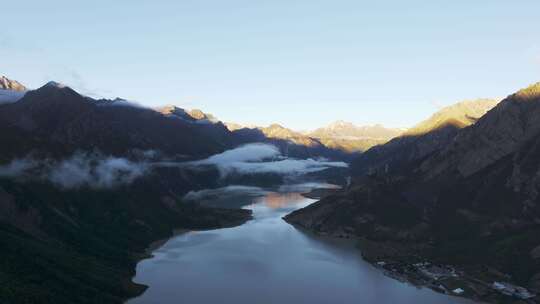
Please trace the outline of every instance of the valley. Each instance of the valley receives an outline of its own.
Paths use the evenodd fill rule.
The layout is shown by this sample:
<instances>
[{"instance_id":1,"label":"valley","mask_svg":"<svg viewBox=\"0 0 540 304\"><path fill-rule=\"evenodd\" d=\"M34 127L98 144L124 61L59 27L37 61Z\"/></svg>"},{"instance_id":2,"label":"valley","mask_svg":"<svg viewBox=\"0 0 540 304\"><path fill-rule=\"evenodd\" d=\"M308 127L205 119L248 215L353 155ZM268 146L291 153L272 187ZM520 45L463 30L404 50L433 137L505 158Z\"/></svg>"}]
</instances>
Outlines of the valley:
<instances>
[{"instance_id":1,"label":"valley","mask_svg":"<svg viewBox=\"0 0 540 304\"><path fill-rule=\"evenodd\" d=\"M297 132L277 124L266 127L247 127L223 123L210 113L170 106L151 109L123 99L93 99L57 82L50 82L33 91L5 77L1 79L0 142L3 148L0 152L0 229L3 261L0 265L0 294L9 301L28 303L123 303L174 303L179 298L198 303L213 303L223 295L204 293L203 287L229 294L224 303L247 303L264 294L260 302L352 303L359 297L378 303L473 303L466 299L492 303L519 301L532 304L537 300L539 268L537 214L537 145L540 84L533 85L501 100L487 99L467 100L441 109L426 120L406 130L385 128L379 125L360 127L341 121L310 132ZM160 246L147 249L159 239Z\"/></svg>"}]
</instances>

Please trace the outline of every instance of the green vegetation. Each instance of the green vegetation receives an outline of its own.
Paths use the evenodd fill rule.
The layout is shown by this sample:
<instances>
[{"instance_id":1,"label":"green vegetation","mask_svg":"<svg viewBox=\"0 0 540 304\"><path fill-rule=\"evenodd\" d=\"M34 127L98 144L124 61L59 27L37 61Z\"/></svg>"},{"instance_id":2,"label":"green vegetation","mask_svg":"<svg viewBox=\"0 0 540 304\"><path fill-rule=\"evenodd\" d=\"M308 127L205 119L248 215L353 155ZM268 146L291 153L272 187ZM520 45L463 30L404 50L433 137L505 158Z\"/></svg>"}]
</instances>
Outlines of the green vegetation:
<instances>
[{"instance_id":1,"label":"green vegetation","mask_svg":"<svg viewBox=\"0 0 540 304\"><path fill-rule=\"evenodd\" d=\"M174 228L206 228L228 226L241 223L250 217L246 210L230 210L208 209L190 205L160 201L154 189L143 183L132 187L107 191L76 190L62 191L45 184L22 184L6 180L0 180L0 188L14 198L18 214L0 226L0 248L2 255L0 262L0 303L120 303L127 298L137 295L144 291L146 287L130 282L137 260L144 257L145 248L153 241L170 236ZM32 211L35 217L24 217ZM27 222L16 222L27 218Z\"/></svg>"}]
</instances>

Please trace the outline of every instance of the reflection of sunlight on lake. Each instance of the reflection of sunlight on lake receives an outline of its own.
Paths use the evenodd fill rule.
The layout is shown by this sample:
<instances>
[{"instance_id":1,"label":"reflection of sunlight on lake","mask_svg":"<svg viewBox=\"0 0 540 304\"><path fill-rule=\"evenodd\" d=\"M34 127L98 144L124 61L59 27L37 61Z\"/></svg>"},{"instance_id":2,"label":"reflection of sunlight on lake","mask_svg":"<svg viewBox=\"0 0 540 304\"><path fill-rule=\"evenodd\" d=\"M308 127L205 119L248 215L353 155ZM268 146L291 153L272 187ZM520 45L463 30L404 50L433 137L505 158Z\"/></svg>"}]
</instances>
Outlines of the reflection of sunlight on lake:
<instances>
[{"instance_id":1,"label":"reflection of sunlight on lake","mask_svg":"<svg viewBox=\"0 0 540 304\"><path fill-rule=\"evenodd\" d=\"M260 197L255 200L254 204L264 203L268 208L276 209L293 206L298 204L303 201L307 199L299 193L282 193L270 192L264 196Z\"/></svg>"}]
</instances>

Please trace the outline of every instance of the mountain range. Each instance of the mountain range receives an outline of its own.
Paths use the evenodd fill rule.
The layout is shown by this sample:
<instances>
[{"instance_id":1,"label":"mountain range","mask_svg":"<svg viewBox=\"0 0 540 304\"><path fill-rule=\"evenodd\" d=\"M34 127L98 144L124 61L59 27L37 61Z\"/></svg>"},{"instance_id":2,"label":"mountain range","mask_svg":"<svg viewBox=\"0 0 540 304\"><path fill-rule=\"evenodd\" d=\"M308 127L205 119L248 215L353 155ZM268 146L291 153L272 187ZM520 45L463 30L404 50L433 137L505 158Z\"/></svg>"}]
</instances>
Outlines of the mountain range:
<instances>
[{"instance_id":1,"label":"mountain range","mask_svg":"<svg viewBox=\"0 0 540 304\"><path fill-rule=\"evenodd\" d=\"M266 127L248 126L245 127L235 123L226 123L227 127L234 133L248 135L254 138L258 137L285 141L306 149L301 155L310 155L309 149L313 151L311 154L328 156L338 158L352 159L359 153L363 152L376 145L384 143L402 133L404 130L386 128L382 125L364 126L357 126L349 122L337 121L325 127L319 128L313 131L305 132L298 132L277 124L272 124Z\"/></svg>"},{"instance_id":2,"label":"mountain range","mask_svg":"<svg viewBox=\"0 0 540 304\"><path fill-rule=\"evenodd\" d=\"M7 97L0 105L0 206L0 246L3 250L0 265L0 302L18 303L119 303L144 291L145 287L131 282L136 262L146 256L145 250L151 242L171 236L175 229L205 229L226 227L241 224L251 218L248 210L211 208L185 202L183 197L190 191L219 187L231 180L254 183L254 178L262 182L274 182L277 174L258 174L247 177L230 175L225 179L217 165L192 166L178 165L193 163L249 143L258 142L275 144L286 155L299 158L347 157L346 153L329 150L317 142L303 142L303 136L271 137L285 128L274 126L265 132L232 132L216 118L199 110L186 110L172 106L156 109L150 109L124 99L96 99L85 96L60 83L50 82L34 90L26 89L21 83L3 77L1 92ZM274 156L281 153L268 146Z\"/></svg>"},{"instance_id":3,"label":"mountain range","mask_svg":"<svg viewBox=\"0 0 540 304\"><path fill-rule=\"evenodd\" d=\"M406 265L405 269L429 261L436 265L452 265L468 279L442 287L447 291L459 283L467 296L484 301L497 302L509 300L492 293L491 283L503 281L524 286L536 294L540 293L540 119L540 83L529 86L501 100L483 99L464 101L442 109L410 129L391 129L378 125L360 127L342 120L310 132L297 132L277 124L266 127L248 127L222 122L212 115L199 110L188 110L172 106L150 109L123 99L93 99L54 81L32 91L18 82L2 77L0 81L0 223L0 294L7 303L120 303L143 292L146 287L131 282L136 262L147 256L146 249L151 242L171 236L175 229L208 229L234 226L249 220L252 214L246 210L211 208L184 202L184 196L191 191L221 187L227 182L251 183L256 177L230 174L228 181L219 166L204 161L254 143L248 151L262 151L261 155L235 164L244 166L256 159L293 157L305 161L321 158L350 161L352 181L339 191L329 194L316 203L287 215L285 221L318 233L357 240L366 259L380 265ZM327 172L337 180L344 181L347 177L343 166ZM257 175L262 182L274 182L274 174ZM194 167L183 165L203 162L203 166Z\"/></svg>"},{"instance_id":4,"label":"mountain range","mask_svg":"<svg viewBox=\"0 0 540 304\"><path fill-rule=\"evenodd\" d=\"M363 152L374 146L386 143L389 140L400 135L405 130L387 128L381 125L363 126L357 126L352 123L343 121L337 121L325 127L307 133L310 137L318 139L321 143L330 148L337 149L350 153L359 152Z\"/></svg>"}]
</instances>

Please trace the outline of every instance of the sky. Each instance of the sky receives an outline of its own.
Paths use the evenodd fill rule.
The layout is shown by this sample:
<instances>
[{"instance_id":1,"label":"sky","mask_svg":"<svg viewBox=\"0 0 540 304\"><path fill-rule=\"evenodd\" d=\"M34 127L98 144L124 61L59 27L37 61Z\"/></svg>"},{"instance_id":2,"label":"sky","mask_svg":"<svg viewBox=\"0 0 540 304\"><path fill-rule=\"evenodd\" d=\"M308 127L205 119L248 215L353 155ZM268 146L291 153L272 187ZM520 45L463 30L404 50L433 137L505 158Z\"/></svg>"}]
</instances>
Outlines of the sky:
<instances>
[{"instance_id":1,"label":"sky","mask_svg":"<svg viewBox=\"0 0 540 304\"><path fill-rule=\"evenodd\" d=\"M172 104L185 108L198 108L215 115L222 120L246 124L266 125L276 123L302 130L317 128L339 119L359 124L379 123L392 127L408 127L424 119L441 107L461 100L485 97L504 97L521 88L540 80L540 1L536 0L372 1L318 0L241 0L151 1L124 0L64 1L19 0L2 3L0 13L0 74L19 81L31 88L36 88L51 80L66 84L86 95L109 98L122 97L152 107Z\"/></svg>"}]
</instances>

